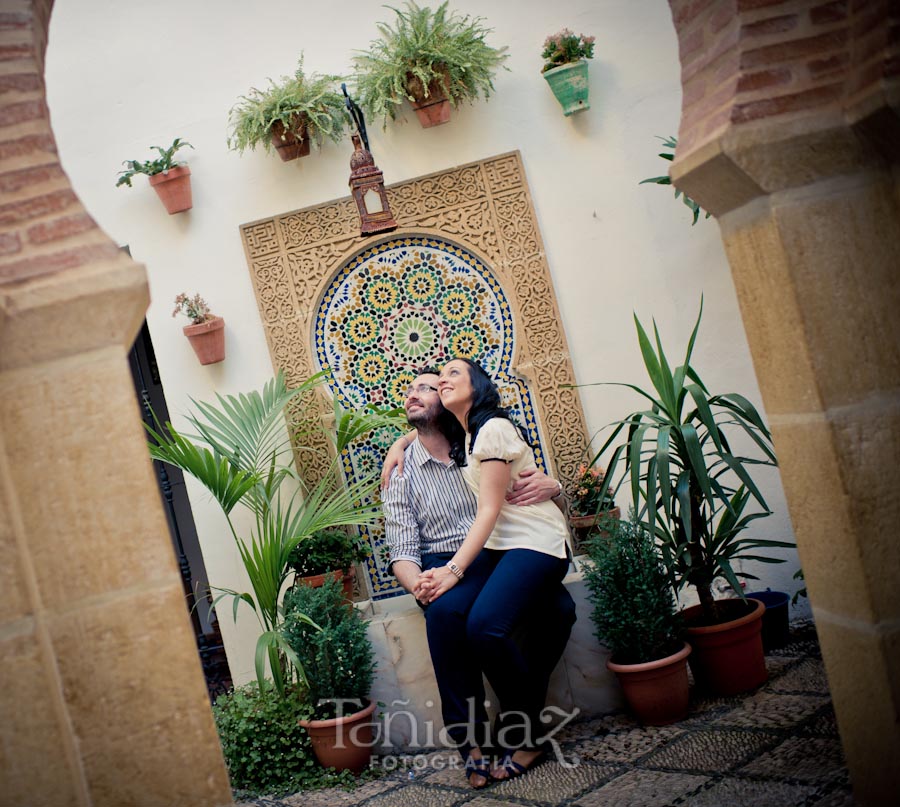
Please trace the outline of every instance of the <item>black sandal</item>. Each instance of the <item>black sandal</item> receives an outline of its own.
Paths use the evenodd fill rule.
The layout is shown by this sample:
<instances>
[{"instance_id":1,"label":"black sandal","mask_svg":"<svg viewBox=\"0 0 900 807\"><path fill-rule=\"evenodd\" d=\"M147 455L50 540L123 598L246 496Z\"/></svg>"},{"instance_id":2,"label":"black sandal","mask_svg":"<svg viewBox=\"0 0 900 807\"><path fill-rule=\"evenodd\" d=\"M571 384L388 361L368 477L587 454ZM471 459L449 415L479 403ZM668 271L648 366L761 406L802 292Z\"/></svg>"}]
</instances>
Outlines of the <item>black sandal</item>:
<instances>
[{"instance_id":1,"label":"black sandal","mask_svg":"<svg viewBox=\"0 0 900 807\"><path fill-rule=\"evenodd\" d=\"M465 773L466 777L473 789L479 790L488 786L493 780L490 773L491 769L489 761L484 757L476 759L470 756L466 759L465 766ZM481 776L485 780L483 784L477 785L470 780L473 775Z\"/></svg>"},{"instance_id":2,"label":"black sandal","mask_svg":"<svg viewBox=\"0 0 900 807\"><path fill-rule=\"evenodd\" d=\"M499 767L506 772L507 776L495 781L507 781L521 776L538 766L547 760L547 756L546 751L542 750L527 766L517 762L512 759L512 751L505 754L500 763Z\"/></svg>"}]
</instances>

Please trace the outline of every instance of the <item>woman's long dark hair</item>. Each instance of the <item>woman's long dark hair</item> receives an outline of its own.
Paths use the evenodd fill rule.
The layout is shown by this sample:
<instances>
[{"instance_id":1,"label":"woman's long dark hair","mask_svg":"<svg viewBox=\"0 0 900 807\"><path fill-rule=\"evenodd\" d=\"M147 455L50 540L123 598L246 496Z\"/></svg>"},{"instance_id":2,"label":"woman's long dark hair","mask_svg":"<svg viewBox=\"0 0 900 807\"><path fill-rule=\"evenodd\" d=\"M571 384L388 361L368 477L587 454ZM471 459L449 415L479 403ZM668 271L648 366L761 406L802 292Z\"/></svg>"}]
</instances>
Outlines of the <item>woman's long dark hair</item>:
<instances>
[{"instance_id":1,"label":"woman's long dark hair","mask_svg":"<svg viewBox=\"0 0 900 807\"><path fill-rule=\"evenodd\" d=\"M470 380L473 390L473 399L471 408L468 413L468 431L471 437L469 453L472 453L479 429L489 420L497 417L507 419L516 426L526 444L530 445L524 429L513 420L508 409L502 406L500 394L496 385L480 364L468 358L456 357L456 359L468 365ZM451 444L450 456L458 466L465 466L467 462L464 449L464 440L451 438L445 431Z\"/></svg>"}]
</instances>

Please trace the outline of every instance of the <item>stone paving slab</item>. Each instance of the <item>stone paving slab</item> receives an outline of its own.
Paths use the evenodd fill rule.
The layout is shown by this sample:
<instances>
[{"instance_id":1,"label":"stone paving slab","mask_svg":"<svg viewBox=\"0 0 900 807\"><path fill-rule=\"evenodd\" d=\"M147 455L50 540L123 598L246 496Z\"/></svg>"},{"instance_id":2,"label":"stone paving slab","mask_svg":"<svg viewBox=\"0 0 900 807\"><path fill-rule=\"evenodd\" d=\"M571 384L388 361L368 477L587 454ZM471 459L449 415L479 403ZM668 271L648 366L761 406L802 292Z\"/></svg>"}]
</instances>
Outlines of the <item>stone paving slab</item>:
<instances>
[{"instance_id":1,"label":"stone paving slab","mask_svg":"<svg viewBox=\"0 0 900 807\"><path fill-rule=\"evenodd\" d=\"M573 803L577 807L664 807L684 795L698 789L710 779L706 776L690 774L641 770L634 770L626 773L584 796Z\"/></svg>"},{"instance_id":2,"label":"stone paving slab","mask_svg":"<svg viewBox=\"0 0 900 807\"><path fill-rule=\"evenodd\" d=\"M753 775L760 778L779 779L793 779L808 782L826 782L844 775L846 771L846 766L839 741L835 739L791 737L739 769L740 773Z\"/></svg>"},{"instance_id":3,"label":"stone paving slab","mask_svg":"<svg viewBox=\"0 0 900 807\"><path fill-rule=\"evenodd\" d=\"M816 788L806 785L798 785L781 782L767 782L727 777L689 796L684 803L690 807L723 807L727 805L740 805L740 807L786 807L790 805L802 805L816 793Z\"/></svg>"}]
</instances>

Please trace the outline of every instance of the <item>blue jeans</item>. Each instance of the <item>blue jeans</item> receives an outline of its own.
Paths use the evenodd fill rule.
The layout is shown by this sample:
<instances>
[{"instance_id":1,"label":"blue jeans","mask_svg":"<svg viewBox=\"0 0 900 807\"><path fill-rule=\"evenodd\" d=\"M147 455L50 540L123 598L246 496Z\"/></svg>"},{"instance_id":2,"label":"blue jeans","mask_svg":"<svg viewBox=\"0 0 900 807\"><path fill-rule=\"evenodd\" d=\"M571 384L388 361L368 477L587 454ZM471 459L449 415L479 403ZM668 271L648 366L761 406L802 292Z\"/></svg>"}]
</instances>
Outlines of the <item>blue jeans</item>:
<instances>
[{"instance_id":1,"label":"blue jeans","mask_svg":"<svg viewBox=\"0 0 900 807\"><path fill-rule=\"evenodd\" d=\"M473 746L491 745L482 675L486 674L499 699L502 712L521 712L529 722L537 720L545 700L549 677L563 653L575 620L575 604L561 582L569 562L529 550L481 551L460 582L425 609L428 642L441 699L442 714L447 733L465 757ZM511 747L530 745L525 726L518 736L514 729L502 730L500 740ZM423 556L423 570L445 565L454 553L443 553ZM540 722L529 723L537 733Z\"/></svg>"}]
</instances>

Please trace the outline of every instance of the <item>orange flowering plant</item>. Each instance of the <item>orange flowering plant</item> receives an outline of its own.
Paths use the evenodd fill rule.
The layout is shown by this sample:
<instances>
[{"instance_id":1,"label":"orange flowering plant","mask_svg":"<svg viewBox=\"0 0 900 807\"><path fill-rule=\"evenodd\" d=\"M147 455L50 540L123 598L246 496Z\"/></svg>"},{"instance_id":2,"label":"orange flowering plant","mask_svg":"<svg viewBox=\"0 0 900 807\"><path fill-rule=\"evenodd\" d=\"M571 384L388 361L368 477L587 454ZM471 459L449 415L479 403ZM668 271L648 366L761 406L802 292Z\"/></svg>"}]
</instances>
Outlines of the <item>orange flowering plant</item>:
<instances>
[{"instance_id":1,"label":"orange flowering plant","mask_svg":"<svg viewBox=\"0 0 900 807\"><path fill-rule=\"evenodd\" d=\"M571 513L576 516L583 516L594 515L600 512L611 509L616 505L609 489L602 496L605 477L604 471L598 466L581 463L578 467L577 476L573 483L571 495L569 499Z\"/></svg>"}]
</instances>

